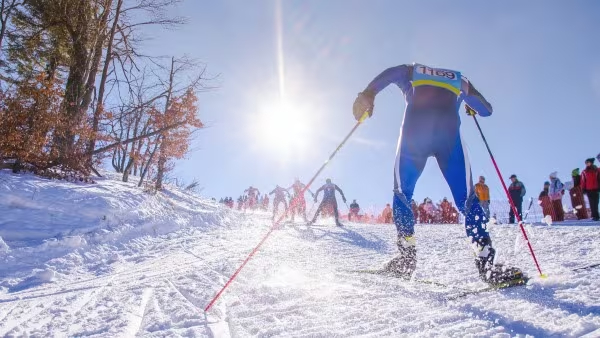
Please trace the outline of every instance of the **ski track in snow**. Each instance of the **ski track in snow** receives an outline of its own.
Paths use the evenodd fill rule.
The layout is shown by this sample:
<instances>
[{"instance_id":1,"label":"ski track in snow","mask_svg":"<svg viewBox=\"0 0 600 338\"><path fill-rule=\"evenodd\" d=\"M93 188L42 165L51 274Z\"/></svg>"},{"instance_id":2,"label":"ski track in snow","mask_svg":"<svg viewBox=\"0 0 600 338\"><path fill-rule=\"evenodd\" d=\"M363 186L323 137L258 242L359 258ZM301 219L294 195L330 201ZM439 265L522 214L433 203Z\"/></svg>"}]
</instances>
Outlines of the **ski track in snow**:
<instances>
[{"instance_id":1,"label":"ski track in snow","mask_svg":"<svg viewBox=\"0 0 600 338\"><path fill-rule=\"evenodd\" d=\"M445 301L445 297L458 293L455 289L399 281L391 278L346 272L351 269L378 266L394 254L392 226L349 224L345 228L327 227L286 226L276 231L208 315L208 321L202 309L270 226L266 217L254 216L253 220L237 227L207 232L186 229L166 236L148 237L137 240L140 259L123 259L114 263L113 271L99 277L78 272L55 281L24 290L0 295L0 336L84 336L155 337L167 335L205 337L214 335L215 320L222 323L215 336L256 337L283 336L307 337L354 336L461 336L472 335L595 336L600 328L600 295L599 268L570 273L573 267L581 266L600 256L598 230L594 228L553 227L535 228L531 241L549 278L532 280L529 286L468 296L454 301ZM477 277L469 247L464 238L461 225L417 226L418 260L417 277L436 280L464 290L484 287ZM529 275L535 275L535 269L527 250L514 250L514 241L519 229L508 226L496 226L491 229L501 261L524 268ZM119 256L135 258L125 247Z\"/></svg>"},{"instance_id":2,"label":"ski track in snow","mask_svg":"<svg viewBox=\"0 0 600 338\"><path fill-rule=\"evenodd\" d=\"M182 221L179 226L168 231L159 228L131 237L131 233L77 246L59 241L51 246L40 244L11 248L10 257L0 256L11 265L0 278L0 337L44 336L139 337L183 336L188 337L329 337L434 336L453 337L476 336L600 337L600 267L571 271L575 268L600 263L600 228L588 226L527 226L531 241L547 279L535 278L526 286L468 296L450 301L445 299L466 290L486 287L478 278L471 250L461 225L439 225L417 226L418 263L416 277L448 284L450 288L351 272L347 270L379 267L396 253L394 225L373 225L350 223L341 229L330 224L312 227L287 223L275 231L211 310L205 315L203 309L271 226L268 215L237 213L191 201L183 208L181 199L173 198L175 216L163 210L162 220ZM520 267L529 275L535 277L537 272L518 228L514 226L496 225L490 227L499 262ZM31 277L32 269L56 271L56 277L50 280ZM36 253L19 266L18 259ZM194 208L201 209L202 218L195 216Z\"/></svg>"}]
</instances>

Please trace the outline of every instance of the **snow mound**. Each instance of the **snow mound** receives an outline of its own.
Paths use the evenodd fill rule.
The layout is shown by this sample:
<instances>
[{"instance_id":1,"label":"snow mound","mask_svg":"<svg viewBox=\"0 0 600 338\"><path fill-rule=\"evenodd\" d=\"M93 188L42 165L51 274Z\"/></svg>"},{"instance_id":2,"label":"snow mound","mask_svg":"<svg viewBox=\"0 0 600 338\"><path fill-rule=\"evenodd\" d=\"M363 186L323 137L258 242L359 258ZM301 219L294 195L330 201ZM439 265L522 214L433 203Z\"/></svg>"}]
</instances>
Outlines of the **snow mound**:
<instances>
[{"instance_id":1,"label":"snow mound","mask_svg":"<svg viewBox=\"0 0 600 338\"><path fill-rule=\"evenodd\" d=\"M10 249L8 245L6 244L2 238L1 236L0 239L0 254L4 254L8 253Z\"/></svg>"},{"instance_id":2,"label":"snow mound","mask_svg":"<svg viewBox=\"0 0 600 338\"><path fill-rule=\"evenodd\" d=\"M0 173L0 190L3 196L0 202L0 212L3 216L0 222L0 235L6 242L15 246L24 246L52 239L61 243L46 243L50 246L59 245L75 248L85 245L88 240L97 241L112 240L134 230L155 234L166 234L188 224L192 218L202 218L201 215L214 214L220 207L214 202L174 190L169 190L156 194L145 193L133 183L127 183L116 180L116 175L104 174L108 177L97 179L97 184L81 184L45 179L31 175L14 175L3 169ZM200 226L212 223L210 219L206 219Z\"/></svg>"},{"instance_id":3,"label":"snow mound","mask_svg":"<svg viewBox=\"0 0 600 338\"><path fill-rule=\"evenodd\" d=\"M113 263L123 259L113 251L122 246L131 247L136 239L146 236L154 237L171 234L176 231L193 228L203 231L228 225L238 219L237 213L210 200L186 193L169 186L162 192L154 194L147 193L133 183L120 182L117 175L107 173L94 184L83 184L44 179L30 174L15 175L6 170L0 170L0 241L0 275L5 276L11 275L15 278L4 282L9 289L43 283L51 282L55 279L54 272L68 272L75 268L93 267L96 273L109 273ZM53 267L52 272L34 270L48 265ZM95 250L103 250L97 254L89 254Z\"/></svg>"}]
</instances>

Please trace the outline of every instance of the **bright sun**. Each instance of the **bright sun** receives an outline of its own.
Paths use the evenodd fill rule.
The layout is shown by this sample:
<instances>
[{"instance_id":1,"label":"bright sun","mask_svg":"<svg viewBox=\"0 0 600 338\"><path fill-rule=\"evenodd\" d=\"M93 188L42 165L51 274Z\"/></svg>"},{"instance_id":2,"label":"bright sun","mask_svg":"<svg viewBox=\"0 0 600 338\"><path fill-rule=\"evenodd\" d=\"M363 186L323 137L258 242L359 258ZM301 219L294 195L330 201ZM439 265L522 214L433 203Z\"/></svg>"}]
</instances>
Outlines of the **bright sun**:
<instances>
[{"instance_id":1,"label":"bright sun","mask_svg":"<svg viewBox=\"0 0 600 338\"><path fill-rule=\"evenodd\" d=\"M306 151L310 143L309 126L306 117L300 107L284 101L274 102L276 103L267 104L259 108L259 113L255 121L256 125L254 137L260 142L262 148L271 152L283 159L287 159L301 155Z\"/></svg>"}]
</instances>

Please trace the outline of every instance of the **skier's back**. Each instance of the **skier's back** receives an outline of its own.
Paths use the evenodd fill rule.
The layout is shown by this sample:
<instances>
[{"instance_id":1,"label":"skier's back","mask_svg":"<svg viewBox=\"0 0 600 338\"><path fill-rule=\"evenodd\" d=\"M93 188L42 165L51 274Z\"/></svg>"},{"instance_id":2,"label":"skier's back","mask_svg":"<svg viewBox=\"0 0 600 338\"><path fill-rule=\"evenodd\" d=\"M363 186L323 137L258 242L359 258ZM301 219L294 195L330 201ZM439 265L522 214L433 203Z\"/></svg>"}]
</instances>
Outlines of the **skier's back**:
<instances>
[{"instance_id":1,"label":"skier's back","mask_svg":"<svg viewBox=\"0 0 600 338\"><path fill-rule=\"evenodd\" d=\"M271 218L275 219L279 206L280 202L284 204L284 212L287 211L288 207L286 197L287 194L289 196L287 189L283 188L278 185L277 185L274 190L269 193L269 195L275 195L273 201L273 217Z\"/></svg>"},{"instance_id":2,"label":"skier's back","mask_svg":"<svg viewBox=\"0 0 600 338\"><path fill-rule=\"evenodd\" d=\"M470 166L460 133L460 122L459 111L461 102L465 101L468 106L467 112L471 115L491 116L493 108L474 87L469 80L458 71L430 67L415 63L399 65L385 70L373 79L355 100L353 110L354 117L359 121L366 112L372 115L376 95L390 84L395 83L404 94L406 105L397 152L394 174L394 189L393 204L394 222L397 228L399 255L390 261L385 268L389 271L408 278L412 276L416 267L416 250L414 234L415 218L409 202L412 198L417 181L422 172L429 156L435 157L450 188L455 202L461 213L465 214L465 232L476 248L476 265L483 280L492 284L496 284L521 278L523 274L517 269L510 269L494 264L495 250L488 232L484 226L488 221L474 193Z\"/></svg>"},{"instance_id":3,"label":"skier's back","mask_svg":"<svg viewBox=\"0 0 600 338\"><path fill-rule=\"evenodd\" d=\"M314 196L314 195L310 190L306 188L306 185L301 182L298 178L295 178L294 183L286 190L293 190L293 194L290 201L291 215L292 222L293 222L296 214L302 215L305 222L307 222L306 209L306 201L304 195L304 193L306 190Z\"/></svg>"},{"instance_id":4,"label":"skier's back","mask_svg":"<svg viewBox=\"0 0 600 338\"><path fill-rule=\"evenodd\" d=\"M338 191L342 198L344 203L346 203L346 199L343 192L337 185L332 183L331 179L327 179L325 184L318 189L315 193L314 202L317 203L318 194L323 190L323 198L317 209L317 210L312 220L309 224L313 225L317 218L324 208L329 206L333 208L335 220L337 226L342 226L339 220L339 215L338 210L337 201L335 197L335 192Z\"/></svg>"}]
</instances>

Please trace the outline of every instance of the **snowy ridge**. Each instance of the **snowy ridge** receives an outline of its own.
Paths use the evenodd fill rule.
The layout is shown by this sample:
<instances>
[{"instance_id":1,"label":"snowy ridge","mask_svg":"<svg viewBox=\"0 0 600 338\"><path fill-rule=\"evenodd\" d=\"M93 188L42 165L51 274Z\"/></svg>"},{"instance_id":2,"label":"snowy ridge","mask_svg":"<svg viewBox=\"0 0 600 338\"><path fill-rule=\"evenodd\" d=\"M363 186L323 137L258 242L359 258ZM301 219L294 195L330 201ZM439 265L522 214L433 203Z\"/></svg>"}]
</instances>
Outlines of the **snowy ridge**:
<instances>
[{"instance_id":1,"label":"snowy ridge","mask_svg":"<svg viewBox=\"0 0 600 338\"><path fill-rule=\"evenodd\" d=\"M572 270L600 263L600 233L597 227L525 226L547 279L539 279L517 226L489 225L500 262L519 267L534 278L528 286L447 300L459 290L485 287L477 275L470 246L460 225L419 225L416 229L418 260L416 277L448 284L449 288L352 273L347 270L378 267L396 253L394 226L350 223L341 229L325 222L313 227L288 223L277 229L208 314L202 310L272 225L265 214L245 214L221 208L209 201L170 189L160 196L149 196L131 186L106 179L98 184L86 199L106 207L90 213L90 224L71 223L73 230L55 238L7 240L8 251L0 257L0 337L32 336L151 337L177 336L196 337L247 337L436 336L453 337L476 336L600 336L600 267ZM54 194L54 206L66 205L69 186L83 194L81 186L51 182L48 189L65 192ZM12 187L40 185L38 178L3 174L0 178L14 180ZM124 221L105 226L94 218L108 210ZM2 201L2 211L14 220L13 210ZM35 234L34 220L23 216L23 220ZM70 211L83 218L81 211L65 208L65 220ZM46 225L40 222L40 230L51 233ZM126 203L113 196L128 196Z\"/></svg>"}]
</instances>

